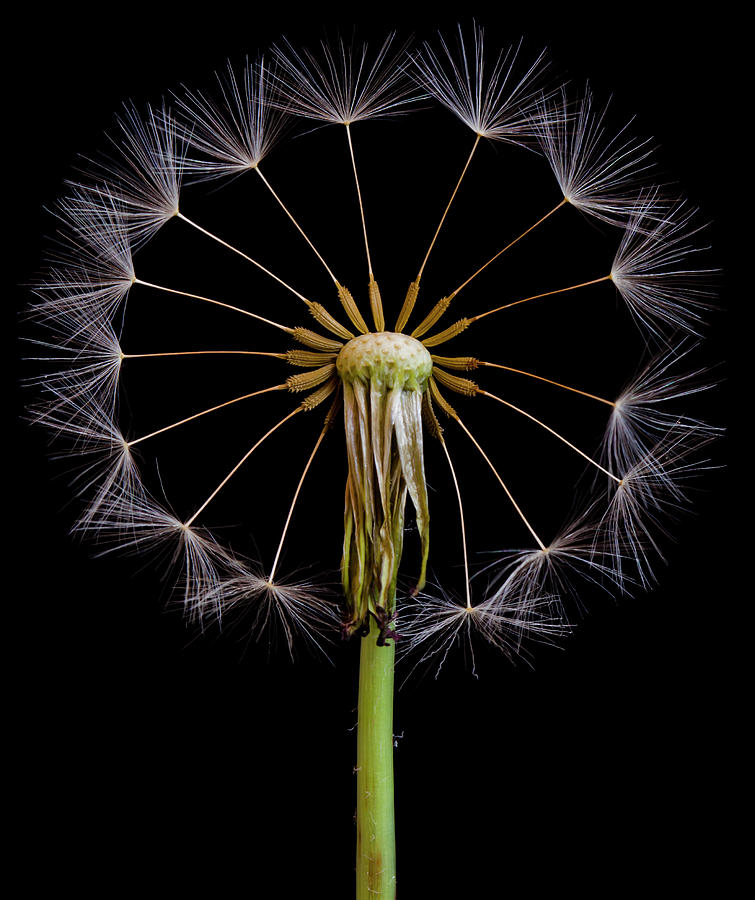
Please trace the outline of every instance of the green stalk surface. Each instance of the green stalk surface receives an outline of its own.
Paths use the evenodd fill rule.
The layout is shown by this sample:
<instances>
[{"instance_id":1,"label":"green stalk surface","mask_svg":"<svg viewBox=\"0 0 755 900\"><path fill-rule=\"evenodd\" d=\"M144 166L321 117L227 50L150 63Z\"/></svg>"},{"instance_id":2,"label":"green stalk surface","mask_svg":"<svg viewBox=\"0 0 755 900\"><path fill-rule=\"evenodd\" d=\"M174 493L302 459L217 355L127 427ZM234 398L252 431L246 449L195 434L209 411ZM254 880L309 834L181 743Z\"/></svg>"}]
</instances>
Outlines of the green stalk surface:
<instances>
[{"instance_id":1,"label":"green stalk surface","mask_svg":"<svg viewBox=\"0 0 755 900\"><path fill-rule=\"evenodd\" d=\"M361 641L358 712L357 761L357 831L356 900L394 900L396 893L396 871L393 760L393 704L395 645L393 641L384 646L378 646L379 627L370 616L370 632Z\"/></svg>"}]
</instances>

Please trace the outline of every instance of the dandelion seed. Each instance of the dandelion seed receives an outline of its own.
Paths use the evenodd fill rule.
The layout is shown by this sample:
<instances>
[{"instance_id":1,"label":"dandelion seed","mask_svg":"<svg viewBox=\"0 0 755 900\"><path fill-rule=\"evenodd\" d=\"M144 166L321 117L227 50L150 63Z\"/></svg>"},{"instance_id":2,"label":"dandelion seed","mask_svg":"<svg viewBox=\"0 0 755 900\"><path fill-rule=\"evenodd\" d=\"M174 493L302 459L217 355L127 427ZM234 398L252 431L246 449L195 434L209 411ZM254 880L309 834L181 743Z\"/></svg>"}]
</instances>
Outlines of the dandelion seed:
<instances>
[{"instance_id":1,"label":"dandelion seed","mask_svg":"<svg viewBox=\"0 0 755 900\"><path fill-rule=\"evenodd\" d=\"M49 258L51 268L47 276L36 283L37 293L41 300L30 312L47 321L61 316L68 322L73 315L85 321L88 314L97 319L110 320L123 303L135 279L131 244L125 223L123 209L107 189L95 193L76 187L71 196L61 201L56 210L61 226Z\"/></svg>"},{"instance_id":2,"label":"dandelion seed","mask_svg":"<svg viewBox=\"0 0 755 900\"><path fill-rule=\"evenodd\" d=\"M217 607L197 601L201 598L214 597L223 575L239 568L232 556L215 542L209 532L193 528L157 503L144 489L141 483L134 480L127 490L122 484L115 491L112 485L90 509L77 527L96 533L99 542L107 548L105 552L149 553L166 558L170 569L179 573L178 586L182 595L185 613L191 619L202 620L208 616L217 617L222 611Z\"/></svg>"},{"instance_id":3,"label":"dandelion seed","mask_svg":"<svg viewBox=\"0 0 755 900\"><path fill-rule=\"evenodd\" d=\"M581 608L576 584L589 582L609 592L613 587L627 593L631 583L626 574L616 547L601 546L596 540L593 508L588 508L577 520L566 527L545 548L511 551L502 554L496 562L487 567L491 577L485 599L493 610L501 603L505 607L513 596L519 598L525 606L532 603L538 608L545 596L552 615L557 611L553 624L557 622L564 624L567 618L565 603L567 598L574 601L577 607Z\"/></svg>"},{"instance_id":4,"label":"dandelion seed","mask_svg":"<svg viewBox=\"0 0 755 900\"><path fill-rule=\"evenodd\" d=\"M425 591L405 604L400 621L400 632L402 640L401 654L414 662L409 674L421 665L432 665L437 679L450 652L459 644L465 644L474 660L473 635L477 634L513 661L526 658L525 641L549 643L568 632L569 628L559 615L552 612L553 598L542 594L536 595L518 593L509 584L507 591L501 590L491 599L469 606L441 590L439 597Z\"/></svg>"},{"instance_id":5,"label":"dandelion seed","mask_svg":"<svg viewBox=\"0 0 755 900\"><path fill-rule=\"evenodd\" d=\"M87 505L77 525L78 530L100 531L93 523L103 509L116 502L125 516L130 498L136 497L141 481L127 441L115 420L111 402L99 403L84 394L80 387L69 392L67 383L61 388L50 388L45 403L31 409L35 421L51 430L60 446L65 446L65 458L76 460L77 469L73 484L77 494Z\"/></svg>"},{"instance_id":6,"label":"dandelion seed","mask_svg":"<svg viewBox=\"0 0 755 900\"><path fill-rule=\"evenodd\" d=\"M337 52L323 41L319 58L308 50L301 55L286 41L283 48L275 47L276 59L280 67L278 86L286 110L303 117L346 126L346 133L360 211L369 279L370 302L377 331L382 331L385 324L380 293L374 278L364 209L350 126L357 122L394 115L404 111L404 107L414 99L407 87L399 62L404 54L404 47L392 50L395 35L390 34L371 62L367 44L350 48L339 39ZM349 316L363 334L369 330L361 316Z\"/></svg>"}]
</instances>

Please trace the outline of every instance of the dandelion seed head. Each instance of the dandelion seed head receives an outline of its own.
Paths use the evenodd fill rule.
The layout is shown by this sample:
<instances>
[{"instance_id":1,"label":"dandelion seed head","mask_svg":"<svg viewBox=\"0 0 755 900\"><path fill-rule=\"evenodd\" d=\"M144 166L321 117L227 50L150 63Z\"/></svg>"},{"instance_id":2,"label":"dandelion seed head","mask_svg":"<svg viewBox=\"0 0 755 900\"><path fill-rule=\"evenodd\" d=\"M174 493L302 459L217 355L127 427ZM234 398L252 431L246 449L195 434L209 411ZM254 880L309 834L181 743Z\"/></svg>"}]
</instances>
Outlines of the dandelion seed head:
<instances>
[{"instance_id":1,"label":"dandelion seed head","mask_svg":"<svg viewBox=\"0 0 755 900\"><path fill-rule=\"evenodd\" d=\"M226 68L210 91L181 89L170 106L124 108L105 155L95 160L54 209L56 231L46 272L37 282L29 317L46 331L31 341L41 370L27 381L40 395L29 416L50 431L61 455L75 462L71 485L83 508L73 530L94 539L105 553L153 554L176 577L178 595L189 618L201 625L239 613L255 637L281 636L290 654L299 640L323 651L333 635L378 634L378 644L396 642L400 655L441 669L453 647L487 642L511 659L526 658L534 642L553 642L569 631L567 611L582 610L584 589L626 594L651 585L668 525L689 502L689 480L708 466L700 453L718 432L686 408L709 383L703 366L684 369L704 330L712 270L696 265L700 245L696 211L652 185L651 145L624 127L613 133L588 87L577 101L542 85L547 63L542 52L528 63L518 44L490 56L480 27L410 49L389 36L377 49L340 40L309 52L281 42L272 59ZM294 211L262 174L259 163L276 147L291 116L344 125L406 113L420 95L448 109L480 138L540 147L566 200L512 239L500 233L498 214L487 223L503 247L458 288L439 299L420 296L420 281L442 228L460 210L452 205L474 157L471 152L393 327L375 279L354 141L347 131L369 279L366 297L343 286ZM566 392L570 402L611 407L597 458L580 439L508 401L506 385L493 393L459 373L508 369L475 356L435 356L432 350L464 333L478 320L529 300L569 302L569 292L611 281L655 351L613 402L598 383L581 387L531 371L509 370ZM482 272L559 210L571 206L623 232L615 259L576 283L509 302L497 299L476 316L464 308L454 324L440 323L458 294ZM238 247L178 211L183 174L199 181L259 171L250 190L271 191L295 240L304 239L335 285L335 308L256 258L256 248ZM175 215L194 227L196 234L251 264L254 278L271 280L294 296L311 329L293 315L259 316L257 286L231 305L194 287L137 280L133 255ZM288 512L271 569L246 560L202 525L208 505L232 493L241 470L256 465L261 445L281 438L292 419L319 419L319 434L304 467L291 475L289 459L281 455L274 479L259 470ZM347 463L341 567L343 603L310 578L274 574L313 461L330 432L338 432ZM234 348L196 344L131 354L131 305L168 296L274 332L275 341L237 346L239 332L229 323ZM192 471L179 515L165 497L155 444L193 422L204 424L215 447L226 448L224 427L242 432L230 417L263 395L288 402L273 425L262 427L254 410L242 421L257 428L243 453L208 475L214 488L199 498L192 492L210 467L192 440L179 445ZM426 587L432 501L425 468L425 437L440 442L452 476L464 567L465 602L441 585ZM202 365L230 353L285 362L303 371L264 380L181 415L169 407L185 385L169 368L175 357L192 357ZM509 546L509 528L527 527L534 547L500 553L473 578L464 505L481 497L476 465L455 468L446 428L471 441L477 461L512 515L513 526L494 522L496 546ZM476 424L465 425L467 406L492 399L527 419L552 448L555 460L530 481L510 472L507 441L475 436ZM555 536L539 533L537 506L544 478L562 478L555 453L577 454L596 476L581 511ZM139 365L140 356L164 366L154 383L173 386L158 426L147 432L127 423L120 398L123 366ZM408 509L413 512L420 562L409 598L396 597ZM417 325L411 318L426 298L434 304ZM481 601L474 600L481 574L487 579ZM284 336L307 349L281 346ZM188 324L175 314L171 331ZM445 398L456 393L461 413Z\"/></svg>"}]
</instances>

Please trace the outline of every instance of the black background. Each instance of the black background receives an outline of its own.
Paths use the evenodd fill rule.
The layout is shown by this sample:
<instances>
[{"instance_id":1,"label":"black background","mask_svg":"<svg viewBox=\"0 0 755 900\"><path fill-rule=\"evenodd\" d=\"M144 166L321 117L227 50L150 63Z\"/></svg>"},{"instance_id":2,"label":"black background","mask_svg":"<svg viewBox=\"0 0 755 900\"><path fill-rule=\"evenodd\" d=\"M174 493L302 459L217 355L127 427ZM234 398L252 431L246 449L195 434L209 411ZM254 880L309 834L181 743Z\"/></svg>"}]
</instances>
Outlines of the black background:
<instances>
[{"instance_id":1,"label":"black background","mask_svg":"<svg viewBox=\"0 0 755 900\"><path fill-rule=\"evenodd\" d=\"M335 645L331 664L302 652L292 666L283 649L248 641L242 618L224 631L192 629L169 608L154 565L134 559L98 558L66 534L76 515L62 466L48 461L45 435L22 424L15 432L13 550L7 566L22 574L7 596L9 684L22 802L17 831L34 860L27 875L108 895L119 883L176 893L187 878L207 878L213 893L230 896L235 877L252 896L299 896L316 889L334 898L351 895L356 647ZM727 704L734 677L727 648L743 597L732 589L727 473L708 472L694 498L696 514L677 523L656 590L619 603L590 596L589 614L559 647L535 647L528 664L516 665L477 645L474 665L458 652L440 672L416 673L396 695L397 809L401 897L496 896L517 878L526 897L552 879L613 893L630 882L672 888L688 878L718 877L711 863L723 795L720 770L732 739ZM384 14L368 21L335 12L290 21L288 12L217 9L182 18L133 6L101 17L71 12L16 26L10 183L14 225L13 284L29 280L40 266L42 237L52 229L46 212L81 153L97 148L123 100L154 101L178 83L205 86L227 57L239 61L284 33L295 43L314 44L326 25L378 39L392 26L423 36L455 22ZM728 33L721 22L662 20L646 7L601 23L586 13L501 20L477 7L492 46L524 36L529 49L549 46L557 70L580 84L588 77L601 98L613 92L618 119L637 113L636 132L657 137L662 170L701 209L722 275L723 309L732 305L731 214L738 155L727 59ZM387 303L398 303L470 144L470 134L449 115L426 112L413 125L369 123L354 129L378 279ZM593 290L565 308L543 302L479 337L489 357L558 374L615 393L638 357L642 344L611 298L607 317ZM558 202L558 192L542 162L514 148L485 146L455 209L457 220L427 273L426 303L500 242L480 243L492 221L504 239ZM365 276L342 135L327 129L282 144L263 169L288 199L304 196L313 235L356 294ZM565 211L467 301L520 296L603 274L592 260L610 259L617 234ZM248 178L199 200L203 189L187 192L186 211L247 247L250 232L265 245L266 259L327 299L328 284L257 185ZM579 468L543 437L497 410L473 410L466 417L487 440L504 439L512 482L534 510L544 532L555 532L568 513ZM261 558L270 560L296 479L318 427L308 420L263 454L227 500L220 499L208 525L249 521ZM334 433L302 498L289 543L288 562L337 570L344 466ZM225 418L244 427L221 442L200 443L204 472L177 442L160 466L170 500L187 513L260 431L253 420ZM245 268L186 232L144 252L153 273L219 293L249 276ZM473 548L487 551L526 541L505 503L457 435L448 435L460 472L466 472ZM458 527L442 457L427 449L433 505L432 567L458 591ZM485 380L595 447L601 423L582 408L501 377ZM229 393L189 368L164 385L182 415ZM134 334L178 344L173 312L145 312L132 300ZM712 364L729 356L727 313L714 313L704 356ZM695 408L717 424L728 425L728 382ZM271 291L267 309L294 317L297 302ZM135 411L155 382L133 380L128 408ZM282 407L269 401L249 412L272 424ZM223 326L208 317L191 322L206 335ZM717 466L728 461L728 438L712 451ZM240 367L214 370L220 380L244 377ZM162 422L158 392L145 415ZM466 348L483 356L470 331Z\"/></svg>"}]
</instances>

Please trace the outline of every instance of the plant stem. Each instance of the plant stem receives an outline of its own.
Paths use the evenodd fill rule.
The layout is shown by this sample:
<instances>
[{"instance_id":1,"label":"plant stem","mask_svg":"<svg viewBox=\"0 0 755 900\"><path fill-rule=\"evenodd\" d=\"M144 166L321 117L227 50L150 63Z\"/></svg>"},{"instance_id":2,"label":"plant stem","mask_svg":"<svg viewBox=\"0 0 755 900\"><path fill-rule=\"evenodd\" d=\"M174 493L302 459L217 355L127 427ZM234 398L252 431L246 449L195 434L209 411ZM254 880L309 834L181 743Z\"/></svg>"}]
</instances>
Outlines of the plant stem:
<instances>
[{"instance_id":1,"label":"plant stem","mask_svg":"<svg viewBox=\"0 0 755 900\"><path fill-rule=\"evenodd\" d=\"M361 641L358 712L357 761L357 833L356 900L393 900L396 895L396 873L393 770L393 700L395 645L393 641L383 647L376 644L381 629L370 617L370 631Z\"/></svg>"}]
</instances>

